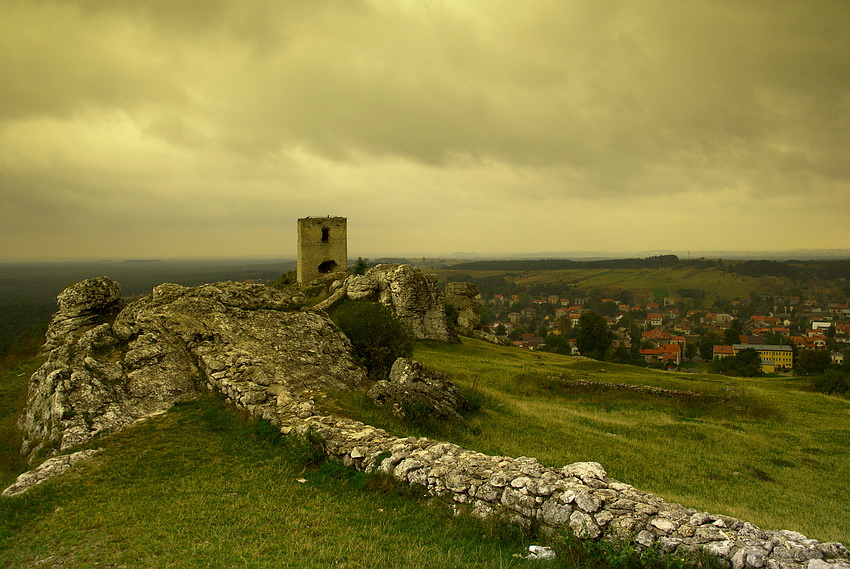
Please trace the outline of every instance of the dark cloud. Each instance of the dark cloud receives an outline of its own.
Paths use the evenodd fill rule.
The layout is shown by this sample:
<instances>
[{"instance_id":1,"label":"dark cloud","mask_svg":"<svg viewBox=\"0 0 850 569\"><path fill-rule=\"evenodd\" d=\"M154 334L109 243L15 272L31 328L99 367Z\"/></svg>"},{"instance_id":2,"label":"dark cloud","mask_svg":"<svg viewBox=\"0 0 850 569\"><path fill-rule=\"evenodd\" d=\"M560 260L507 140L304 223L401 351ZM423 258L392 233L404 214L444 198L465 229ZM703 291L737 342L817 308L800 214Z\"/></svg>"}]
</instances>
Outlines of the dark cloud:
<instances>
[{"instance_id":1,"label":"dark cloud","mask_svg":"<svg viewBox=\"0 0 850 569\"><path fill-rule=\"evenodd\" d=\"M129 219L210 220L233 224L277 210L295 217L312 214L309 208L362 212L389 205L395 218L438 225L442 216L432 200L445 199L508 221L519 200L548 208L548 216L577 204L603 212L622 203L650 214L658 201L703 194L716 195L717 215L752 205L748 200L769 195L788 200L804 193L847 210L850 134L849 5L842 0L806 2L662 2L658 0L595 2L408 2L326 1L261 2L144 0L33 2L7 0L0 6L0 74L9 79L0 86L0 172L4 191L23 213L32 196L57 195L67 210L125 212ZM157 213L156 203L170 203L169 214Z\"/></svg>"}]
</instances>

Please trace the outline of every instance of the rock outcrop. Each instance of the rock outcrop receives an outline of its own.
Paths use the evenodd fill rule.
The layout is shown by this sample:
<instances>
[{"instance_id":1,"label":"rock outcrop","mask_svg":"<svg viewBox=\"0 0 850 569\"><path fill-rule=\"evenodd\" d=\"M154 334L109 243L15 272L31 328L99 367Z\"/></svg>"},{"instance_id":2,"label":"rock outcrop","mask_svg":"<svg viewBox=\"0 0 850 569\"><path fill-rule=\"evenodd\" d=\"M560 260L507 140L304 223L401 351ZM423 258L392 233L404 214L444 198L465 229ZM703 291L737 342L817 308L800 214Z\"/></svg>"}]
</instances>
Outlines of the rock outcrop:
<instances>
[{"instance_id":1,"label":"rock outcrop","mask_svg":"<svg viewBox=\"0 0 850 569\"><path fill-rule=\"evenodd\" d=\"M78 463L89 459L101 451L98 449L91 449L76 452L48 459L31 471L25 472L18 476L15 482L3 491L1 495L7 497L16 496L25 492L31 488L65 472Z\"/></svg>"},{"instance_id":2,"label":"rock outcrop","mask_svg":"<svg viewBox=\"0 0 850 569\"><path fill-rule=\"evenodd\" d=\"M481 324L479 308L476 298L479 294L479 290L474 283L466 282L450 282L446 284L446 304L455 308L457 315L457 324L462 333L469 335L475 330L480 328Z\"/></svg>"},{"instance_id":3,"label":"rock outcrop","mask_svg":"<svg viewBox=\"0 0 850 569\"><path fill-rule=\"evenodd\" d=\"M384 380L378 382L366 393L376 404L389 407L396 415L411 420L411 413L424 413L441 420L461 420L460 412L469 405L454 384L447 380L442 374L426 370L421 363L405 358L398 358L392 365L388 381Z\"/></svg>"},{"instance_id":4,"label":"rock outcrop","mask_svg":"<svg viewBox=\"0 0 850 569\"><path fill-rule=\"evenodd\" d=\"M414 337L420 339L431 339L454 343L459 341L452 325L448 320L445 311L445 296L437 286L436 278L425 274L420 270L409 265L381 264L368 270L366 274L349 277L345 285L347 298L354 301L361 300L380 302L390 307L398 318L407 325Z\"/></svg>"},{"instance_id":5,"label":"rock outcrop","mask_svg":"<svg viewBox=\"0 0 850 569\"><path fill-rule=\"evenodd\" d=\"M103 277L74 284L58 296L60 309L47 334L48 359L31 378L26 409L18 423L24 434L23 453L31 454L43 447L53 452L79 446L97 434L115 430L140 419L166 410L177 401L195 396L199 389L214 387L251 412L269 419L311 409L311 396L324 390L360 387L365 381L365 372L350 359L350 342L323 313L292 311L290 297L266 286L227 282L189 288L174 284L156 286L152 293L120 309L120 285Z\"/></svg>"}]
</instances>

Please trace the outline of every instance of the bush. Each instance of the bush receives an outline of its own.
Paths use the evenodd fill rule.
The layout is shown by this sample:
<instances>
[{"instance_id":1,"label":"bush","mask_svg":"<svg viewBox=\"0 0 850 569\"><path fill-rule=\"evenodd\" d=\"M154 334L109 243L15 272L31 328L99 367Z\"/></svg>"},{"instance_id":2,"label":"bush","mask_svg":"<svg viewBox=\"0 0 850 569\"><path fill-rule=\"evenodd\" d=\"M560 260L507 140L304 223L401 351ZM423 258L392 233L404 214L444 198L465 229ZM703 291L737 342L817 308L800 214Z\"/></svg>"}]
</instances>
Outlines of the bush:
<instances>
[{"instance_id":1,"label":"bush","mask_svg":"<svg viewBox=\"0 0 850 569\"><path fill-rule=\"evenodd\" d=\"M393 362L399 357L409 357L413 351L413 340L405 325L393 315L391 311L380 303L359 302L346 302L336 307L330 315L332 319L353 343L355 360L365 366L370 377L376 380L387 379Z\"/></svg>"},{"instance_id":2,"label":"bush","mask_svg":"<svg viewBox=\"0 0 850 569\"><path fill-rule=\"evenodd\" d=\"M812 380L812 389L815 391L828 394L844 394L850 392L850 381L847 374L837 369L828 369L821 374L816 376Z\"/></svg>"}]
</instances>

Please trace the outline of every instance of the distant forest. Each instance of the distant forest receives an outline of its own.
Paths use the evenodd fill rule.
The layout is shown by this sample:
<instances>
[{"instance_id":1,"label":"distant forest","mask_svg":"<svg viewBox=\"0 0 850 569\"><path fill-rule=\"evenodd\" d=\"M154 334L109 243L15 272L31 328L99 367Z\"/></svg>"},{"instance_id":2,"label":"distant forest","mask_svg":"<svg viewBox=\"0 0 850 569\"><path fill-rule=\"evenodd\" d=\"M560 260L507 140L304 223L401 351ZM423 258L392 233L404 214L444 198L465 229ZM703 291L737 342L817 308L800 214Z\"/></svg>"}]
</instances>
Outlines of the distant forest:
<instances>
[{"instance_id":1,"label":"distant forest","mask_svg":"<svg viewBox=\"0 0 850 569\"><path fill-rule=\"evenodd\" d=\"M525 260L507 260L475 261L456 264L446 267L454 270L487 270L510 271L532 271L598 268L615 269L631 269L675 267L684 266L682 261L675 255L662 255L645 258L613 259L582 261L555 259ZM687 261L688 266L714 266L716 262L701 260Z\"/></svg>"},{"instance_id":2,"label":"distant forest","mask_svg":"<svg viewBox=\"0 0 850 569\"><path fill-rule=\"evenodd\" d=\"M580 269L645 269L668 268L719 268L731 273L755 277L768 276L786 277L794 280L850 278L850 260L773 261L769 260L734 261L716 259L681 259L675 255L662 255L642 258L587 260L588 261L554 259L524 260L498 260L465 262L445 267L454 270L532 271Z\"/></svg>"}]
</instances>

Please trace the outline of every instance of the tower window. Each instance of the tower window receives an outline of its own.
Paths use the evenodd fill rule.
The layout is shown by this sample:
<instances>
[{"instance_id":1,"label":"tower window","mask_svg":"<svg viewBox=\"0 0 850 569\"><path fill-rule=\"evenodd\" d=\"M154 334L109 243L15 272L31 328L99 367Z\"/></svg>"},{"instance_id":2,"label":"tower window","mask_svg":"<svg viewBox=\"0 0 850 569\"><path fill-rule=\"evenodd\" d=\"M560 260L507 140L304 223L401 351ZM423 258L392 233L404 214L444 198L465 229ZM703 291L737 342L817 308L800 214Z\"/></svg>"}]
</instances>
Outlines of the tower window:
<instances>
[{"instance_id":1,"label":"tower window","mask_svg":"<svg viewBox=\"0 0 850 569\"><path fill-rule=\"evenodd\" d=\"M328 242L329 240L329 228L323 226L322 230L322 234L321 241L324 242Z\"/></svg>"}]
</instances>

